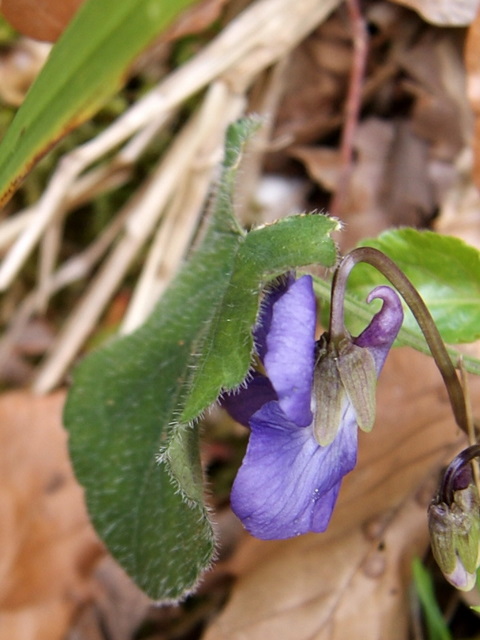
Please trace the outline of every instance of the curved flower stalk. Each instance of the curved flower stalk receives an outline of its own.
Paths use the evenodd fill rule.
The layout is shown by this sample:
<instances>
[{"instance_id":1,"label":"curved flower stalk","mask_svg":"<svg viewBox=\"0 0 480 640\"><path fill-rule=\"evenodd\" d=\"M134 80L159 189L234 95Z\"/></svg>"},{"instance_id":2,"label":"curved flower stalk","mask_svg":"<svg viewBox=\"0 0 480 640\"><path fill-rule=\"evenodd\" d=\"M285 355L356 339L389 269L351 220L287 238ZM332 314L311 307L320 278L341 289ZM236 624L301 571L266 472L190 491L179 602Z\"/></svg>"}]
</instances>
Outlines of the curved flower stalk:
<instances>
[{"instance_id":1,"label":"curved flower stalk","mask_svg":"<svg viewBox=\"0 0 480 640\"><path fill-rule=\"evenodd\" d=\"M316 303L310 275L296 280L290 276L266 296L255 334L257 352L266 375L256 371L239 391L227 395L222 403L234 418L252 429L246 454L233 486L231 496L232 508L249 532L260 539L282 539L310 532L322 532L328 526L343 477L355 466L357 458L357 424L367 431L373 426L375 384L386 357L403 321L403 312L398 295L388 286L379 286L371 292L368 301L378 298L383 301L382 307L359 337L353 338L345 331L340 340L330 341L326 333L319 341L315 341Z\"/></svg>"}]
</instances>

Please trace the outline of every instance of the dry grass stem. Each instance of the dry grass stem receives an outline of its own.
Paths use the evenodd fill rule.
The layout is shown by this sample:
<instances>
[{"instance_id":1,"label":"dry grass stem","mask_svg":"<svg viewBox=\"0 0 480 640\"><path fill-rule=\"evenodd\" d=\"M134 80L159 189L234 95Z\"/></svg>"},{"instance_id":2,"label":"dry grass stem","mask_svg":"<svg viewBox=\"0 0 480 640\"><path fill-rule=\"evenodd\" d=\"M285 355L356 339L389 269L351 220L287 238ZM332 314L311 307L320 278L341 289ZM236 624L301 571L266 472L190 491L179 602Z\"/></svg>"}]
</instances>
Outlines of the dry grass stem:
<instances>
[{"instance_id":1,"label":"dry grass stem","mask_svg":"<svg viewBox=\"0 0 480 640\"><path fill-rule=\"evenodd\" d=\"M287 82L287 78L290 56L286 55L277 62L273 67L262 74L253 87L250 99L250 106L252 111L260 116L262 120L262 125L249 145L245 160L242 164L241 178L241 189L243 193L254 194L262 171L265 153L273 149L274 144L271 140L273 125L279 104ZM241 223L247 222L248 215L251 208L251 203L248 199L236 196L235 201L237 217Z\"/></svg>"},{"instance_id":2,"label":"dry grass stem","mask_svg":"<svg viewBox=\"0 0 480 640\"><path fill-rule=\"evenodd\" d=\"M48 283L47 293L50 297L67 286L88 276L104 255L119 234L124 225L127 211L121 211L103 231L94 242L82 252L65 261L52 276ZM8 326L0 340L0 368L5 366L7 360L18 337L21 336L26 326L33 316L40 311L40 301L37 288L25 297L10 319Z\"/></svg>"},{"instance_id":3,"label":"dry grass stem","mask_svg":"<svg viewBox=\"0 0 480 640\"><path fill-rule=\"evenodd\" d=\"M12 217L8 217L0 223L0 251L4 250L11 246L15 240L29 225L33 219L35 214L33 208L28 208Z\"/></svg>"},{"instance_id":4,"label":"dry grass stem","mask_svg":"<svg viewBox=\"0 0 480 640\"><path fill-rule=\"evenodd\" d=\"M53 220L47 228L40 243L40 256L38 272L38 282L37 291L39 298L39 309L42 313L46 310L49 298L49 284L57 262L62 243L63 223L63 215Z\"/></svg>"}]
</instances>

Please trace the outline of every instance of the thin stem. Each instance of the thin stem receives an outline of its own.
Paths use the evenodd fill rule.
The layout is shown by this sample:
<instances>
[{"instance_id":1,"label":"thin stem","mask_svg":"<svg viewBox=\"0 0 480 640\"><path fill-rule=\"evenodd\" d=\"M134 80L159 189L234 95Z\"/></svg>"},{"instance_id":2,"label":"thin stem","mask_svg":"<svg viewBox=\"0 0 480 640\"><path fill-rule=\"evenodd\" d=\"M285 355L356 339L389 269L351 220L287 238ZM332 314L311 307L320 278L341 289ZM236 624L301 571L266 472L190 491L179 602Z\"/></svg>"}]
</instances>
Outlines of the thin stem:
<instances>
[{"instance_id":1,"label":"thin stem","mask_svg":"<svg viewBox=\"0 0 480 640\"><path fill-rule=\"evenodd\" d=\"M343 258L335 274L332 285L331 312L329 333L333 343L338 344L341 339L348 335L344 323L344 311L343 302L348 276L355 265L360 262L365 262L374 267L385 276L401 295L412 312L423 333L432 355L445 383L456 422L463 431L468 434L468 413L463 389L439 332L429 311L421 297L411 282L390 258L376 249L369 247L362 247L353 250Z\"/></svg>"},{"instance_id":2,"label":"thin stem","mask_svg":"<svg viewBox=\"0 0 480 640\"><path fill-rule=\"evenodd\" d=\"M458 454L451 462L448 466L444 474L439 493L438 500L449 505L453 503L455 491L466 488L469 483L468 475L471 480L471 473L462 478L462 473L468 465L476 458L480 456L480 445L476 444L467 448Z\"/></svg>"},{"instance_id":3,"label":"thin stem","mask_svg":"<svg viewBox=\"0 0 480 640\"><path fill-rule=\"evenodd\" d=\"M345 107L345 123L343 128L340 149L340 169L335 191L329 207L330 214L334 216L340 216L343 209L352 171L353 146L355 134L357 129L362 100L362 87L364 79L368 49L368 33L366 24L361 11L360 0L347 0L346 3L352 31L353 53L349 84Z\"/></svg>"},{"instance_id":4,"label":"thin stem","mask_svg":"<svg viewBox=\"0 0 480 640\"><path fill-rule=\"evenodd\" d=\"M460 355L459 360L459 366L461 383L464 393L466 405L468 426L468 440L470 445L473 446L477 444L475 431L475 427L473 419L471 402L468 384L466 371L462 357ZM471 469L474 483L480 496L480 479L479 468L477 459L472 459L471 464Z\"/></svg>"}]
</instances>

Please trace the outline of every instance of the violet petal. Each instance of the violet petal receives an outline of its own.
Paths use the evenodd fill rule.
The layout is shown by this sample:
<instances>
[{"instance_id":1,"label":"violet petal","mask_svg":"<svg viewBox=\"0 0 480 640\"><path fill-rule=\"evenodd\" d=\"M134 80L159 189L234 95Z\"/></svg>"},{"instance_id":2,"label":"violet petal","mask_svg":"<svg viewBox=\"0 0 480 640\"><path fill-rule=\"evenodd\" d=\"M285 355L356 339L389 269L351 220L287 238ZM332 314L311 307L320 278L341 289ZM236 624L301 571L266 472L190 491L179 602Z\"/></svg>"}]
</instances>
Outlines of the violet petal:
<instances>
[{"instance_id":1,"label":"violet petal","mask_svg":"<svg viewBox=\"0 0 480 640\"><path fill-rule=\"evenodd\" d=\"M288 273L277 281L267 292L260 306L257 323L254 330L254 339L256 350L262 362L263 362L267 347L266 338L270 330L273 307L277 300L281 298L291 285L296 281L293 273Z\"/></svg>"},{"instance_id":2,"label":"violet petal","mask_svg":"<svg viewBox=\"0 0 480 640\"><path fill-rule=\"evenodd\" d=\"M277 399L277 395L267 377L255 371L246 382L246 386L240 387L237 390L224 394L220 401L221 406L229 413L232 418L241 424L248 427L251 416L265 404Z\"/></svg>"},{"instance_id":3,"label":"violet petal","mask_svg":"<svg viewBox=\"0 0 480 640\"><path fill-rule=\"evenodd\" d=\"M388 353L401 327L403 320L403 308L399 297L393 289L387 286L383 285L377 287L372 290L367 299L369 303L376 298L380 298L383 302L382 307L378 313L373 317L370 323L358 337L354 339L354 343L358 346L367 348L373 356L378 376L382 368Z\"/></svg>"},{"instance_id":4,"label":"violet petal","mask_svg":"<svg viewBox=\"0 0 480 640\"><path fill-rule=\"evenodd\" d=\"M301 428L287 419L278 402L270 402L251 417L251 433L246 454L233 486L231 497L232 508L251 534L262 539L283 539L311 531L320 532L326 530L343 476L355 466L357 453L357 429L354 415L349 406L336 438L329 446L321 447L315 441L311 427Z\"/></svg>"},{"instance_id":5,"label":"violet petal","mask_svg":"<svg viewBox=\"0 0 480 640\"><path fill-rule=\"evenodd\" d=\"M264 359L264 365L268 376L278 396L280 406L287 417L299 426L306 427L312 422L312 416L310 407L313 379L316 315L316 305L311 276L303 276L288 287L287 291L273 304L270 329L266 338L267 349Z\"/></svg>"}]
</instances>

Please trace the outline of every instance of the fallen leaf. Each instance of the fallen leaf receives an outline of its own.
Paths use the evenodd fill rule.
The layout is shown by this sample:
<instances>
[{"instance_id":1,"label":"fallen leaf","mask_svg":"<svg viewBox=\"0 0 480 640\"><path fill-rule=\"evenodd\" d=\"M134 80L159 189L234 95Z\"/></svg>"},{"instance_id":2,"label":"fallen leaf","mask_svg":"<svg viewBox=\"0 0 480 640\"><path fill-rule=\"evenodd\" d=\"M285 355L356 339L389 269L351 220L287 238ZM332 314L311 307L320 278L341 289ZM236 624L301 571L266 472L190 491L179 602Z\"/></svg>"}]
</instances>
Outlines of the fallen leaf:
<instances>
[{"instance_id":1,"label":"fallen leaf","mask_svg":"<svg viewBox=\"0 0 480 640\"><path fill-rule=\"evenodd\" d=\"M21 33L37 40L52 42L58 38L84 0L1 0L1 11L7 21Z\"/></svg>"},{"instance_id":2,"label":"fallen leaf","mask_svg":"<svg viewBox=\"0 0 480 640\"><path fill-rule=\"evenodd\" d=\"M0 54L0 98L8 104L18 107L21 104L30 86L41 69L50 51L50 45L48 44L37 42L28 38L21 38Z\"/></svg>"},{"instance_id":3,"label":"fallen leaf","mask_svg":"<svg viewBox=\"0 0 480 640\"><path fill-rule=\"evenodd\" d=\"M344 98L351 66L351 35L349 31L349 25L343 5L337 10L294 50L290 56L285 74L283 95L275 121L274 139L284 141L282 153L270 154L269 163L269 171L279 171L285 162L285 146L289 144L304 145L313 141L339 127L343 119L343 114L338 105Z\"/></svg>"},{"instance_id":4,"label":"fallen leaf","mask_svg":"<svg viewBox=\"0 0 480 640\"><path fill-rule=\"evenodd\" d=\"M410 8L418 12L427 21L439 26L466 26L472 22L480 5L479 0L390 0Z\"/></svg>"},{"instance_id":5,"label":"fallen leaf","mask_svg":"<svg viewBox=\"0 0 480 640\"><path fill-rule=\"evenodd\" d=\"M319 147L299 146L292 148L290 152L292 156L300 160L305 166L311 178L328 191L334 191L336 187L341 166L341 160L339 150L326 147Z\"/></svg>"},{"instance_id":6,"label":"fallen leaf","mask_svg":"<svg viewBox=\"0 0 480 640\"><path fill-rule=\"evenodd\" d=\"M383 177L383 183L379 199L380 207L387 211L388 219L391 225L404 225L416 227L425 226L425 222L431 218L435 210L434 192L428 173L429 149L427 142L415 134L409 121L401 119L395 123L393 139L389 151Z\"/></svg>"},{"instance_id":7,"label":"fallen leaf","mask_svg":"<svg viewBox=\"0 0 480 640\"><path fill-rule=\"evenodd\" d=\"M456 178L445 194L439 215L435 222L435 230L442 234L457 236L480 250L480 197L479 188L474 184L472 174L473 155L471 149L466 149L457 162L457 174Z\"/></svg>"},{"instance_id":8,"label":"fallen leaf","mask_svg":"<svg viewBox=\"0 0 480 640\"><path fill-rule=\"evenodd\" d=\"M393 225L404 225L423 226L432 215L436 207L435 194L429 171L428 144L413 132L409 121L402 119L393 122L371 117L364 120L358 125L354 146L356 160L352 172L348 191L343 204L342 219L346 224L340 240L343 249L352 247L366 234L373 236ZM339 154L336 150L318 147L293 147L291 154L303 162L312 178L328 191L334 191L340 166Z\"/></svg>"},{"instance_id":9,"label":"fallen leaf","mask_svg":"<svg viewBox=\"0 0 480 640\"><path fill-rule=\"evenodd\" d=\"M471 122L471 114L465 90L465 68L463 58L463 45L454 30L441 30L427 29L423 35L410 47L400 54L400 65L407 78L403 85L414 99L411 125L413 132L421 138L429 142L429 155L441 160L452 162L466 144L470 142Z\"/></svg>"},{"instance_id":10,"label":"fallen leaf","mask_svg":"<svg viewBox=\"0 0 480 640\"><path fill-rule=\"evenodd\" d=\"M98 565L93 574L95 594L93 600L83 610L71 629L71 635L77 640L102 640L107 637L111 640L123 640L132 638L143 620L147 617L147 613L151 605L151 601L133 582L110 556L106 556Z\"/></svg>"},{"instance_id":11,"label":"fallen leaf","mask_svg":"<svg viewBox=\"0 0 480 640\"><path fill-rule=\"evenodd\" d=\"M9 23L21 33L35 39L48 42L53 42L57 40L72 18L84 0L1 0L1 12ZM215 20L218 16L221 8L227 0L205 0L186 12L179 19L165 34L165 40L174 40L185 35L200 32Z\"/></svg>"},{"instance_id":12,"label":"fallen leaf","mask_svg":"<svg viewBox=\"0 0 480 640\"><path fill-rule=\"evenodd\" d=\"M307 536L276 548L276 552L269 554L265 549L259 570L248 573L239 581L226 611L205 635L203 640L239 640L245 638L252 640L274 637L283 640L342 640L352 637L404 640L408 626L408 568L413 555L422 553L426 544L426 530L419 531L418 523L425 511L413 500L409 500L397 511L379 537L371 537L359 528L327 542Z\"/></svg>"},{"instance_id":13,"label":"fallen leaf","mask_svg":"<svg viewBox=\"0 0 480 640\"><path fill-rule=\"evenodd\" d=\"M84 503L82 490L74 478L67 452L66 435L61 423L61 414L64 398L64 392L42 398L26 392L13 392L0 396L0 526L0 640L8 640L24 638L39 640L62 640L72 617L81 605L92 597L91 571L104 551L89 522Z\"/></svg>"}]
</instances>

